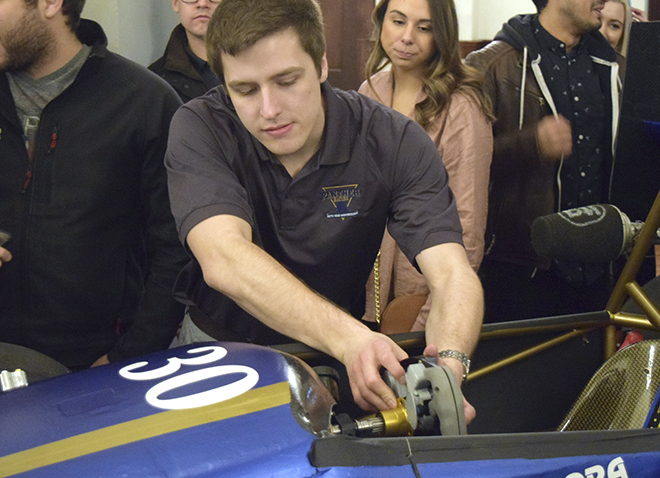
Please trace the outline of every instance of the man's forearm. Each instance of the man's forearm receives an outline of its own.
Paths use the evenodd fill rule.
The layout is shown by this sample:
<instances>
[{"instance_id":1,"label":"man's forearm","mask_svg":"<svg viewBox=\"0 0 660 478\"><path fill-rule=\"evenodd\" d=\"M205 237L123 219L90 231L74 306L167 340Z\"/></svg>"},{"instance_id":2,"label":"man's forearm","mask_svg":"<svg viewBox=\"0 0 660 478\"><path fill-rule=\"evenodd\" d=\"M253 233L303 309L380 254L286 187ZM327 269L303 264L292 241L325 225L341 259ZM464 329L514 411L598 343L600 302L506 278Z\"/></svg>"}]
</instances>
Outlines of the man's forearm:
<instances>
[{"instance_id":1,"label":"man's forearm","mask_svg":"<svg viewBox=\"0 0 660 478\"><path fill-rule=\"evenodd\" d=\"M436 346L438 351L447 350L456 350L469 355L473 352L478 340L483 317L483 293L479 279L469 265L463 247L459 244L445 244L422 251L417 259L421 269L428 281L431 290L432 304L426 328L426 338L427 346ZM452 359L449 363L459 379L463 375L462 365Z\"/></svg>"},{"instance_id":2,"label":"man's forearm","mask_svg":"<svg viewBox=\"0 0 660 478\"><path fill-rule=\"evenodd\" d=\"M341 360L344 354L343 347L353 336L369 329L348 314L308 287L258 247L248 244L240 262L226 272L232 285L224 288L223 292L249 313L271 328Z\"/></svg>"},{"instance_id":3,"label":"man's forearm","mask_svg":"<svg viewBox=\"0 0 660 478\"><path fill-rule=\"evenodd\" d=\"M445 288L436 295L440 295L439 300L432 300L432 306L426 328L426 339L427 345L436 346L438 352L447 350L451 351L455 350L471 356L477 344L481 327L483 315L483 294L479 280L474 272L470 269L469 274L464 274L448 282ZM460 384L467 371L463 363L457 358L443 358L444 363L449 366ZM432 288L432 299L434 293Z\"/></svg>"},{"instance_id":4,"label":"man's forearm","mask_svg":"<svg viewBox=\"0 0 660 478\"><path fill-rule=\"evenodd\" d=\"M268 326L281 333L337 358L346 366L350 384L356 403L362 408L372 410L384 410L396 406L395 395L380 377L380 368L385 367L397 380L404 380L405 371L399 362L408 355L388 337L371 331L364 325L305 285L268 254L251 242L251 228L244 220L231 216L217 216L208 219L197 225L188 235L187 239L192 251L201 265L207 284L232 299L245 310Z\"/></svg>"},{"instance_id":5,"label":"man's forearm","mask_svg":"<svg viewBox=\"0 0 660 478\"><path fill-rule=\"evenodd\" d=\"M468 355L473 352L478 340L483 318L483 292L478 278L474 272L470 270L469 273L460 274L447 281L442 289L438 289L432 286L432 305L426 329L426 335L427 343L436 345L439 350L451 349L460 351Z\"/></svg>"},{"instance_id":6,"label":"man's forearm","mask_svg":"<svg viewBox=\"0 0 660 478\"><path fill-rule=\"evenodd\" d=\"M222 247L208 247L216 233L211 229L200 228L191 232L188 241L204 272L205 280L211 287L228 296L242 308L265 324L281 333L342 360L344 345L350 338L368 329L345 312L309 288L268 254L248 240L249 230L243 230L239 233L225 231L222 235ZM233 222L235 218L223 218L228 221ZM240 227L249 226L241 223Z\"/></svg>"}]
</instances>

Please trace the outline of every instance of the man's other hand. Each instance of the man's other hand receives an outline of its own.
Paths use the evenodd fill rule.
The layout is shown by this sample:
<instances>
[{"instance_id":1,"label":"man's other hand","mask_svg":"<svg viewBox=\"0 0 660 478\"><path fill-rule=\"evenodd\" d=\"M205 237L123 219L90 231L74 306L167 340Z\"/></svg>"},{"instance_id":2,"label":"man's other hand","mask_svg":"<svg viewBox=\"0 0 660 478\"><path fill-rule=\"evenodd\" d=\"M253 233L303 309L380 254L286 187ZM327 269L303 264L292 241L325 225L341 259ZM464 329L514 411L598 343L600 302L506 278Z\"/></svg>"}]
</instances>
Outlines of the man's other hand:
<instances>
[{"instance_id":1,"label":"man's other hand","mask_svg":"<svg viewBox=\"0 0 660 478\"><path fill-rule=\"evenodd\" d=\"M542 158L547 161L558 161L571 154L573 142L570 122L564 117L560 115L557 117L551 116L547 116L538 123L536 137L537 135L537 147Z\"/></svg>"},{"instance_id":2,"label":"man's other hand","mask_svg":"<svg viewBox=\"0 0 660 478\"><path fill-rule=\"evenodd\" d=\"M6 249L2 247L0 247L0 265L1 267L3 263L8 262L12 259L12 256L10 252Z\"/></svg>"},{"instance_id":3,"label":"man's other hand","mask_svg":"<svg viewBox=\"0 0 660 478\"><path fill-rule=\"evenodd\" d=\"M457 383L462 384L464 368L463 364L458 360L450 358L439 358L438 356L439 352L437 346L433 345L428 345L425 349L423 355L430 358L435 358L438 365L445 365L449 367L456 377ZM476 416L476 410L463 396L464 416L465 414L466 425L470 423Z\"/></svg>"},{"instance_id":4,"label":"man's other hand","mask_svg":"<svg viewBox=\"0 0 660 478\"><path fill-rule=\"evenodd\" d=\"M632 20L632 21L637 22L649 22L646 12L640 9L633 7L631 8Z\"/></svg>"},{"instance_id":5,"label":"man's other hand","mask_svg":"<svg viewBox=\"0 0 660 478\"><path fill-rule=\"evenodd\" d=\"M383 380L380 374L381 367L386 368L399 383L405 383L405 371L400 362L409 356L388 337L382 334L368 331L352 343L346 353L343 362L347 370L354 399L357 405L366 410L371 411L388 410L396 407L396 398L394 392Z\"/></svg>"}]
</instances>

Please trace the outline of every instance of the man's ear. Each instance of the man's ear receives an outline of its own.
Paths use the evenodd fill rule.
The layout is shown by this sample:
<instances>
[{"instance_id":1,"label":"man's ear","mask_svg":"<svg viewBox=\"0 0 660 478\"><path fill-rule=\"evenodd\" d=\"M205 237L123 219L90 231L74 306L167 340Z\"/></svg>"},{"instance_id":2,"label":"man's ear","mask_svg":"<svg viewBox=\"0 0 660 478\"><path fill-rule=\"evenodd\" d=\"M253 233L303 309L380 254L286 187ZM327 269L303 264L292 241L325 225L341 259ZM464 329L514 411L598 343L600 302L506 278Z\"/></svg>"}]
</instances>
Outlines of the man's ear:
<instances>
[{"instance_id":1,"label":"man's ear","mask_svg":"<svg viewBox=\"0 0 660 478\"><path fill-rule=\"evenodd\" d=\"M324 54L321 61L321 67L320 82L322 83L327 80L329 67L328 66L327 56L324 52Z\"/></svg>"},{"instance_id":2,"label":"man's ear","mask_svg":"<svg viewBox=\"0 0 660 478\"><path fill-rule=\"evenodd\" d=\"M63 0L40 0L38 5L42 14L45 18L49 20L55 17L59 13L61 12Z\"/></svg>"},{"instance_id":3,"label":"man's ear","mask_svg":"<svg viewBox=\"0 0 660 478\"><path fill-rule=\"evenodd\" d=\"M179 13L179 1L177 0L172 0L172 6L173 10L177 13Z\"/></svg>"}]
</instances>

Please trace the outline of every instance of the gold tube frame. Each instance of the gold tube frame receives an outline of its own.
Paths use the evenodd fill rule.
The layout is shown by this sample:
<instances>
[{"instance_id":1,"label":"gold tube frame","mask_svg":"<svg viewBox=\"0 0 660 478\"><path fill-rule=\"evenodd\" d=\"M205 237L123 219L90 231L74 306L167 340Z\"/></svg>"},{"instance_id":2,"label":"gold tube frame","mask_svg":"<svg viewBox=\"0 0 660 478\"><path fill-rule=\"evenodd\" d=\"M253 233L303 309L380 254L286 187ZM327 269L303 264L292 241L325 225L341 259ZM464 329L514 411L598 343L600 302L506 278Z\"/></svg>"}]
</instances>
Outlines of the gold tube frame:
<instances>
[{"instance_id":1,"label":"gold tube frame","mask_svg":"<svg viewBox=\"0 0 660 478\"><path fill-rule=\"evenodd\" d=\"M542 343L470 373L468 381L476 379L560 344L575 337L584 335L601 327L605 327L604 361L609 358L616 352L616 333L619 328L624 327L660 331L660 309L647 295L636 281L636 277L648 250L650 249L660 227L660 191L655 199L651 209L615 286L606 306L607 320L602 321L597 327L593 323L571 324L565 324L559 329L570 330L566 334ZM643 311L644 315L629 314L621 311L622 306L628 297L632 298ZM526 331L532 333L544 332L548 329L531 328ZM496 335L501 337L512 336L505 330L500 330ZM482 333L479 340L483 340L495 336Z\"/></svg>"}]
</instances>

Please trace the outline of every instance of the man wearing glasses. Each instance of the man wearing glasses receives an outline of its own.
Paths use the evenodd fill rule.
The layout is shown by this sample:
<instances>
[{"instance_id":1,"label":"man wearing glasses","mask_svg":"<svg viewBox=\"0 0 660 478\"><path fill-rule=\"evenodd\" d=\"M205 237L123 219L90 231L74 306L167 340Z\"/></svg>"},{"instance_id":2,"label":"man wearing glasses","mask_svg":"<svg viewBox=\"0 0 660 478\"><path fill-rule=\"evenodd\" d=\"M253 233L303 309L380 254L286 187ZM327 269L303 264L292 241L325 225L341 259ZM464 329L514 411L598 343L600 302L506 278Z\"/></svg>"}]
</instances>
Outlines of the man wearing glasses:
<instances>
[{"instance_id":1,"label":"man wearing glasses","mask_svg":"<svg viewBox=\"0 0 660 478\"><path fill-rule=\"evenodd\" d=\"M210 89L218 85L219 81L207 62L205 39L208 24L220 0L172 0L172 9L179 14L181 23L175 27L171 35L163 56L151 65L149 69L156 73L168 82L177 92L184 103L195 97L200 96Z\"/></svg>"}]
</instances>

